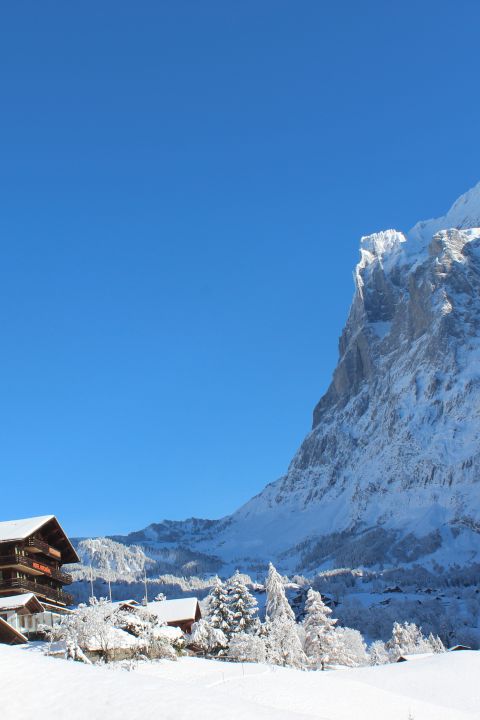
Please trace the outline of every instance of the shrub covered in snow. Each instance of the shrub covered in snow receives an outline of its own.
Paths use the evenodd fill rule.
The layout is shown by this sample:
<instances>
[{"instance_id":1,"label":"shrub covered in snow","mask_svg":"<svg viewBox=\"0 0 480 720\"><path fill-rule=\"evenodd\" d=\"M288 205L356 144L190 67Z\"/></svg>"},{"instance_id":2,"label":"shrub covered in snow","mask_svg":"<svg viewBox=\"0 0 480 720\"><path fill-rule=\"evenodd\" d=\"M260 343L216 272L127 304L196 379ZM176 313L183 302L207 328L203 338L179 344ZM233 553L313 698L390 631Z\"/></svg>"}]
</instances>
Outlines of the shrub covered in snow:
<instances>
[{"instance_id":1,"label":"shrub covered in snow","mask_svg":"<svg viewBox=\"0 0 480 720\"><path fill-rule=\"evenodd\" d=\"M267 650L264 636L257 635L250 633L239 633L232 636L229 644L228 653L228 657L234 661L245 662L253 662L262 663L266 661L267 657Z\"/></svg>"},{"instance_id":2,"label":"shrub covered in snow","mask_svg":"<svg viewBox=\"0 0 480 720\"><path fill-rule=\"evenodd\" d=\"M193 624L191 633L187 636L186 641L187 646L191 646L205 653L214 654L219 652L227 647L228 643L226 635L218 628L213 626L208 620L201 619Z\"/></svg>"}]
</instances>

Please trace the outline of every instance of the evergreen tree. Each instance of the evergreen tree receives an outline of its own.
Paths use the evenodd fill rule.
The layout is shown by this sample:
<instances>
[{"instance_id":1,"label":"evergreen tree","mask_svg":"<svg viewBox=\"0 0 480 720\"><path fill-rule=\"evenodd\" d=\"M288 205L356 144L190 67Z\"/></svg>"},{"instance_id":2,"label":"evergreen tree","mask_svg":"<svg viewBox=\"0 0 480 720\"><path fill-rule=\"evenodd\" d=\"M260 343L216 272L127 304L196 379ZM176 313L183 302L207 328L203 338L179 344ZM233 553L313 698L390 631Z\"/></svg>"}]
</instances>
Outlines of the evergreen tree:
<instances>
[{"instance_id":1,"label":"evergreen tree","mask_svg":"<svg viewBox=\"0 0 480 720\"><path fill-rule=\"evenodd\" d=\"M334 662L334 657L336 654L337 637L335 633L335 626L336 620L330 617L332 612L330 608L324 603L319 592L309 589L305 608L306 615L303 624L305 632L305 652L311 663L317 667L321 666L323 668L328 662Z\"/></svg>"},{"instance_id":2,"label":"evergreen tree","mask_svg":"<svg viewBox=\"0 0 480 720\"><path fill-rule=\"evenodd\" d=\"M267 599L266 608L266 620L261 633L265 637L267 660L273 664L300 667L306 664L306 657L303 651L296 625L294 613L287 600L282 579L271 562L270 564L266 584Z\"/></svg>"},{"instance_id":3,"label":"evergreen tree","mask_svg":"<svg viewBox=\"0 0 480 720\"><path fill-rule=\"evenodd\" d=\"M228 639L232 633L233 615L230 606L230 600L226 586L219 577L216 577L211 591L208 597L208 608L207 619L209 624L212 628L221 630Z\"/></svg>"},{"instance_id":4,"label":"evergreen tree","mask_svg":"<svg viewBox=\"0 0 480 720\"><path fill-rule=\"evenodd\" d=\"M281 618L286 618L295 621L295 615L286 597L283 580L271 562L270 564L266 583L267 600L266 605L266 617L271 621Z\"/></svg>"},{"instance_id":5,"label":"evergreen tree","mask_svg":"<svg viewBox=\"0 0 480 720\"><path fill-rule=\"evenodd\" d=\"M230 580L227 587L229 600L229 608L232 616L230 626L232 634L254 632L258 626L258 606L256 598L250 593L243 581L241 574L237 571Z\"/></svg>"}]
</instances>

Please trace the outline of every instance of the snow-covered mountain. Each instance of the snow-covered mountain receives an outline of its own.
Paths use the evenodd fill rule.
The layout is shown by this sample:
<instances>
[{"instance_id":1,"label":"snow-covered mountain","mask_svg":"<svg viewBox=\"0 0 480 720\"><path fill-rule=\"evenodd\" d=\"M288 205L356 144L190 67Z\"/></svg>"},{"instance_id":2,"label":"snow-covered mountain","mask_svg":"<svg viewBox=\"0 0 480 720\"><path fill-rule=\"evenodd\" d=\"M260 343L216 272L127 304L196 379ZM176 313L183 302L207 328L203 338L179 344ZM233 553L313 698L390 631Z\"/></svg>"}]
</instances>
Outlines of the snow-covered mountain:
<instances>
[{"instance_id":1,"label":"snow-covered mountain","mask_svg":"<svg viewBox=\"0 0 480 720\"><path fill-rule=\"evenodd\" d=\"M354 272L355 290L349 315L339 343L339 358L330 387L313 410L313 426L284 475L232 515L219 521L195 520L158 523L117 541L143 546L147 555L176 564L176 553L191 554L198 571L238 567L251 572L273 558L284 571L311 571L332 566L373 567L418 563L429 567L472 564L480 558L480 183L456 201L448 213L441 218L418 223L408 234L389 229L361 239L360 260Z\"/></svg>"}]
</instances>

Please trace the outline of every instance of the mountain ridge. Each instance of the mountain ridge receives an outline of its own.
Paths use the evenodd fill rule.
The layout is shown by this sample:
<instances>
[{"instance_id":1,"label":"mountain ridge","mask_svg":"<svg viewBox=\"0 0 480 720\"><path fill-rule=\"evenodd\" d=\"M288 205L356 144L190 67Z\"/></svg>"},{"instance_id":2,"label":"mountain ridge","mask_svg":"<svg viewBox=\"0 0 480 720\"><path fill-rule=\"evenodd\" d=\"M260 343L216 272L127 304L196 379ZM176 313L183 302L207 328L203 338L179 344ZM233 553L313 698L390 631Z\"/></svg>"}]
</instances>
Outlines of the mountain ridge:
<instances>
[{"instance_id":1,"label":"mountain ridge","mask_svg":"<svg viewBox=\"0 0 480 720\"><path fill-rule=\"evenodd\" d=\"M479 559L480 439L480 183L459 198L443 217L419 222L407 233L389 229L361 238L360 259L354 271L355 292L347 321L339 341L339 360L329 387L314 409L312 427L291 462L285 475L273 482L231 515L218 520L163 521L119 539L128 544L137 542L159 552L181 546L201 555L218 558L219 566L254 569L273 558L284 571L300 571L348 564L372 566L403 564L467 564Z\"/></svg>"}]
</instances>

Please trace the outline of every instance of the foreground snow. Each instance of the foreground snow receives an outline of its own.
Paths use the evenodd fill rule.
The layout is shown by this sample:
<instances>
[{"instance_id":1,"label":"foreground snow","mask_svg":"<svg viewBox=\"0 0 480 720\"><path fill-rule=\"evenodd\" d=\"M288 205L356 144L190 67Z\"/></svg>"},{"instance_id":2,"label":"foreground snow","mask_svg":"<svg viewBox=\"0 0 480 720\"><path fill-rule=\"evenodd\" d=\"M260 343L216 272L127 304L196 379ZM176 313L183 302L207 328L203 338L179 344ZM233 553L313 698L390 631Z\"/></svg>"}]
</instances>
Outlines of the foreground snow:
<instances>
[{"instance_id":1,"label":"foreground snow","mask_svg":"<svg viewBox=\"0 0 480 720\"><path fill-rule=\"evenodd\" d=\"M480 652L447 653L412 662L380 667L314 673L252 664L230 664L193 658L183 658L176 662L145 663L132 672L104 667L92 667L43 656L37 647L0 647L0 675L2 687L9 691L2 694L2 720L29 720L38 714L63 720L95 720L106 717L116 720L206 718L210 720L275 718L293 720L297 718L317 718L324 720L408 720L409 715L417 720L460 720L464 718L480 718L480 691L478 681L480 670Z\"/></svg>"}]
</instances>

